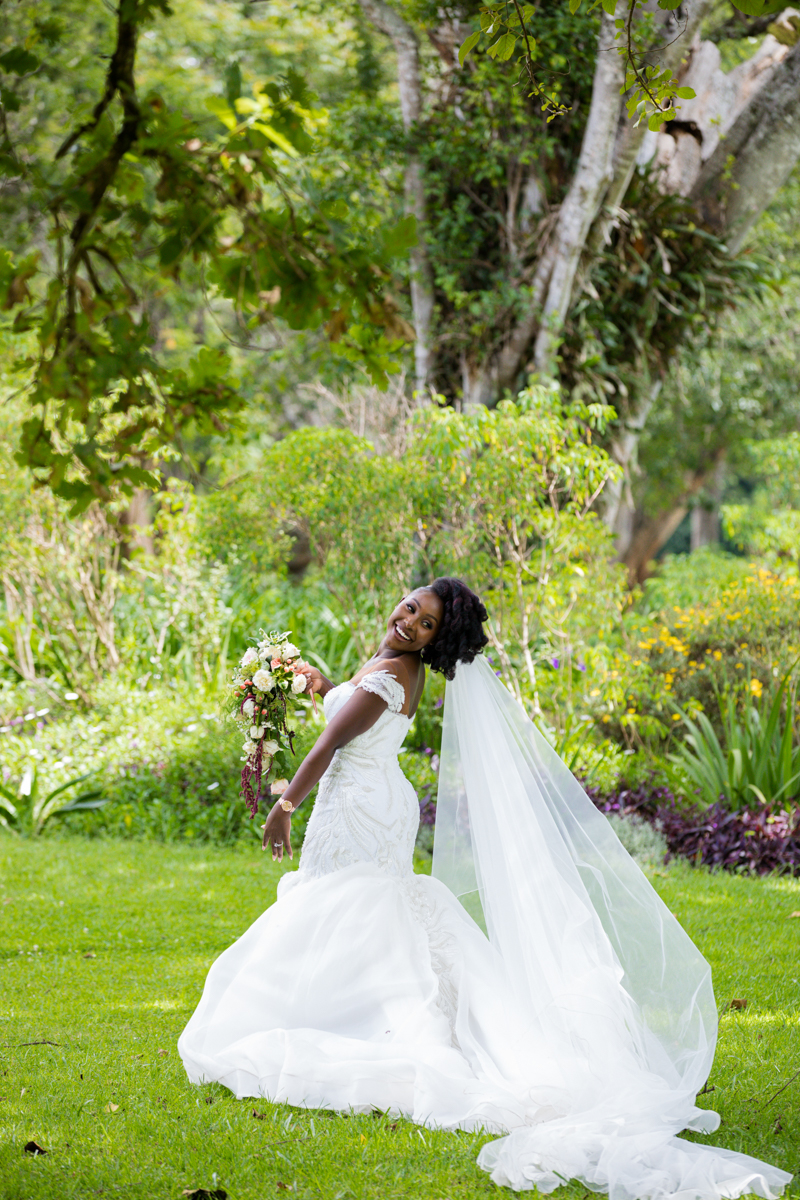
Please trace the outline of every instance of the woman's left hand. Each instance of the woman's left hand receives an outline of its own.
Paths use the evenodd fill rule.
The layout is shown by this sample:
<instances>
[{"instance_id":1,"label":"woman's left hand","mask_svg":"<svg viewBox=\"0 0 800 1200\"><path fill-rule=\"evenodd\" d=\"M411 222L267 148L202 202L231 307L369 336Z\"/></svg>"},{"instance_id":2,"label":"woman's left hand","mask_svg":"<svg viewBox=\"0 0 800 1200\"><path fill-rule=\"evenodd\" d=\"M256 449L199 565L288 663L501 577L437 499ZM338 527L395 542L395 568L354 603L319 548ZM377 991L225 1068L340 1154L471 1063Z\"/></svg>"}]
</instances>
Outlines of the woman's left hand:
<instances>
[{"instance_id":1,"label":"woman's left hand","mask_svg":"<svg viewBox=\"0 0 800 1200\"><path fill-rule=\"evenodd\" d=\"M283 857L284 849L288 852L289 858L293 858L293 852L291 844L291 815L282 808L277 802L270 812L263 827L264 831L262 842L262 849L266 850L271 847L273 861L281 862Z\"/></svg>"}]
</instances>

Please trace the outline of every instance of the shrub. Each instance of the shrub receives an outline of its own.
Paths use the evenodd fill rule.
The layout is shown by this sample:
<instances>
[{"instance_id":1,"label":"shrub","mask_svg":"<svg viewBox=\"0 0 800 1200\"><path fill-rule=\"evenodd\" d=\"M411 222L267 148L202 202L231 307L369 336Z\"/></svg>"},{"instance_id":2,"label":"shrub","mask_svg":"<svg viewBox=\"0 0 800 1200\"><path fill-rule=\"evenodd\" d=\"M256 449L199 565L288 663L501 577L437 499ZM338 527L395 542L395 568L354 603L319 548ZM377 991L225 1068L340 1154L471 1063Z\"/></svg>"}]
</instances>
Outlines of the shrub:
<instances>
[{"instance_id":1,"label":"shrub","mask_svg":"<svg viewBox=\"0 0 800 1200\"><path fill-rule=\"evenodd\" d=\"M788 802L800 793L800 744L794 744L794 715L796 704L796 686L790 686L786 676L770 700L766 696L759 706L752 698L761 694L761 684L753 680L752 695L746 696L740 712L737 694L732 688L724 700L718 697L723 736L722 743L705 713L698 713L695 721L682 713L687 730L686 743L679 745L673 760L680 764L697 787L696 792L708 807L720 800L728 809L741 810L758 801L763 805Z\"/></svg>"},{"instance_id":2,"label":"shrub","mask_svg":"<svg viewBox=\"0 0 800 1200\"><path fill-rule=\"evenodd\" d=\"M630 855L641 866L653 866L664 863L669 853L668 843L660 829L655 825L649 823L643 818L635 814L609 813L608 818L614 832Z\"/></svg>"},{"instance_id":3,"label":"shrub","mask_svg":"<svg viewBox=\"0 0 800 1200\"><path fill-rule=\"evenodd\" d=\"M772 872L800 875L800 806L789 810L776 810L767 805L731 813L718 804L702 811L677 800L670 790L652 780L630 787L624 784L608 795L586 788L597 808L613 819L619 815L647 823L663 837L669 854L685 858L693 864L747 873L766 874Z\"/></svg>"}]
</instances>

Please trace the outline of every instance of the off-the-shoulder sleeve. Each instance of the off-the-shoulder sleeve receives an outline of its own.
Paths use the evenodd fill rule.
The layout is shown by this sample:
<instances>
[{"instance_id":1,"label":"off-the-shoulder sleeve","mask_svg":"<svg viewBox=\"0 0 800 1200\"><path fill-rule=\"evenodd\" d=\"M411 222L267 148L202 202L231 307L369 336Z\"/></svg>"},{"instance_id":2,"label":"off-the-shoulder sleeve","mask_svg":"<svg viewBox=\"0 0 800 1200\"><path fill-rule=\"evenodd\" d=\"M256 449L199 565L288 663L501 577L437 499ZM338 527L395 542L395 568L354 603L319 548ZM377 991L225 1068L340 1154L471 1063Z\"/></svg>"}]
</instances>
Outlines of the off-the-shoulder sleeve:
<instances>
[{"instance_id":1,"label":"off-the-shoulder sleeve","mask_svg":"<svg viewBox=\"0 0 800 1200\"><path fill-rule=\"evenodd\" d=\"M367 674L356 686L366 691L380 696L387 704L389 711L396 713L401 712L405 699L405 690L403 686L389 671L379 670Z\"/></svg>"}]
</instances>

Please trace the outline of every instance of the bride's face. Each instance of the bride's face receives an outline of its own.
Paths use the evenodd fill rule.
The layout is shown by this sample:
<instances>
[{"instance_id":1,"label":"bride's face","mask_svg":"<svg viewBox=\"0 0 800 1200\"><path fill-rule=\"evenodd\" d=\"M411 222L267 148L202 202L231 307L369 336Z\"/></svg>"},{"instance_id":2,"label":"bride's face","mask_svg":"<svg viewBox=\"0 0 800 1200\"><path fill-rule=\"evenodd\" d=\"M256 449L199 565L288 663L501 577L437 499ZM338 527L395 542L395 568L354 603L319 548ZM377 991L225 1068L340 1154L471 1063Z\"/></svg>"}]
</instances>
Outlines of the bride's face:
<instances>
[{"instance_id":1,"label":"bride's face","mask_svg":"<svg viewBox=\"0 0 800 1200\"><path fill-rule=\"evenodd\" d=\"M388 623L385 644L392 649L408 652L419 652L434 639L439 630L443 614L443 603L437 594L426 588L422 588L414 591L404 598L391 614Z\"/></svg>"}]
</instances>

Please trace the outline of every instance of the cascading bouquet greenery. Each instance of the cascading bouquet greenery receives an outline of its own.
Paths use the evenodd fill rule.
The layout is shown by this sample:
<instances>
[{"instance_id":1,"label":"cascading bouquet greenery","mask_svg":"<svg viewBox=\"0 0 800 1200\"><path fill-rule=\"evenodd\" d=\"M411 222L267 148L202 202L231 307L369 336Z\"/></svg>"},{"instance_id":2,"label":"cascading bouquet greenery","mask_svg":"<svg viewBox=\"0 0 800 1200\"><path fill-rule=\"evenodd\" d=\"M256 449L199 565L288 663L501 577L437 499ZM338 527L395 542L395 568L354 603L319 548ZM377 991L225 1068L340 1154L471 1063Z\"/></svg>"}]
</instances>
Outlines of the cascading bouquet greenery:
<instances>
[{"instance_id":1,"label":"cascading bouquet greenery","mask_svg":"<svg viewBox=\"0 0 800 1200\"><path fill-rule=\"evenodd\" d=\"M268 779L274 765L282 770L289 767L288 752L294 753L292 741L295 732L287 724L291 712L296 711L300 695L306 691L307 679L298 669L307 665L300 657L300 650L289 641L290 633L260 632L257 644L247 649L233 675L231 716L244 736L241 781L242 792L252 820L257 813L262 780Z\"/></svg>"}]
</instances>

